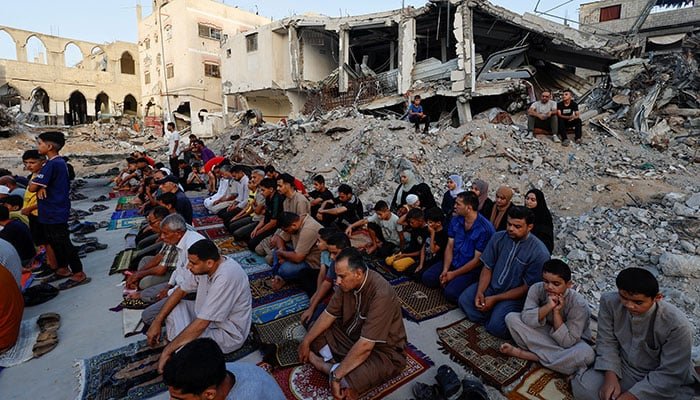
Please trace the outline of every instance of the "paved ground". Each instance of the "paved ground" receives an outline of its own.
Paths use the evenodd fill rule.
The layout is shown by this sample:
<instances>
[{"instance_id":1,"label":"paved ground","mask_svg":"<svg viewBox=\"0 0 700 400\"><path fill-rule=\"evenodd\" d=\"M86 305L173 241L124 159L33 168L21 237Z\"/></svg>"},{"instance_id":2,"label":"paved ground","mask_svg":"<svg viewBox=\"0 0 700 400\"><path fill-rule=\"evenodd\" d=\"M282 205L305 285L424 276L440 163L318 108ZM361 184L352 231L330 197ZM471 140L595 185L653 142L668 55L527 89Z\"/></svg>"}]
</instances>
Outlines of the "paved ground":
<instances>
[{"instance_id":1,"label":"paved ground","mask_svg":"<svg viewBox=\"0 0 700 400\"><path fill-rule=\"evenodd\" d=\"M119 303L122 289L119 285L122 280L121 275L107 275L115 254L123 248L125 230L109 231L102 229L94 234L101 242L109 245L108 249L91 253L83 260L85 270L92 279L92 283L62 292L54 299L44 304L26 309L23 318L30 318L45 312L59 312L62 317L62 325L59 332L59 344L56 349L40 358L31 360L23 364L3 370L0 374L0 399L74 399L78 394L78 371L75 365L77 360L90 357L141 340L145 336L123 337L121 314L107 310ZM415 380L432 384L437 366L448 362L461 376L467 373L464 369L450 361L448 357L437 349L435 329L462 318L462 313L457 309L447 314L418 324L406 320L406 325L409 341L430 357L436 365ZM109 191L102 181L91 181L80 191L90 199L73 202L73 208L86 210L94 204L89 200ZM110 209L85 218L89 221L108 220L116 204L116 199L105 203ZM392 399L407 399L412 397L410 382L386 398ZM258 363L261 359L260 354L256 352L244 358L245 362ZM490 389L491 398L499 395ZM168 396L163 394L156 399L164 399Z\"/></svg>"}]
</instances>

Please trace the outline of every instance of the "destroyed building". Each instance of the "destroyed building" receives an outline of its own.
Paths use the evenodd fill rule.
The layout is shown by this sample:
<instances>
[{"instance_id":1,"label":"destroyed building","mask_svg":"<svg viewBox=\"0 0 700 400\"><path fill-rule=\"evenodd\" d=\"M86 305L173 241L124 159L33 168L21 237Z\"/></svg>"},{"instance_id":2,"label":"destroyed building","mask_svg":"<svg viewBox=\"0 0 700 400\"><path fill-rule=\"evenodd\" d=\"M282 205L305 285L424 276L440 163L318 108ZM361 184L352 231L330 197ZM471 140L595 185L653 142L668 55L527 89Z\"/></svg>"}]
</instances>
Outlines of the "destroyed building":
<instances>
[{"instance_id":1,"label":"destroyed building","mask_svg":"<svg viewBox=\"0 0 700 400\"><path fill-rule=\"evenodd\" d=\"M211 0L153 0L151 14L143 16L141 7L137 5L138 35L138 50L142 71L139 76L141 88L141 105L147 126L160 125L161 120L175 121L179 129L191 125L192 133L205 137L220 131L222 110L221 67L220 43L225 42L229 36L269 23L269 19Z\"/></svg>"},{"instance_id":2,"label":"destroyed building","mask_svg":"<svg viewBox=\"0 0 700 400\"><path fill-rule=\"evenodd\" d=\"M293 16L231 37L223 44L222 80L227 103L240 105L238 109L252 108L261 110L266 120L273 121L343 106L354 106L363 111L382 110L403 114L407 96L421 95L432 120L439 119L441 112L450 112L455 122L463 123L470 120L472 115L497 105L514 112L523 109L544 88L573 88L578 96L589 89L591 84L572 73L576 67L594 71L607 71L608 66L619 59L614 55L621 45L613 38L605 38L571 28L531 14L520 15L482 0L432 0L425 6L350 17L333 18L316 15Z\"/></svg>"},{"instance_id":3,"label":"destroyed building","mask_svg":"<svg viewBox=\"0 0 700 400\"><path fill-rule=\"evenodd\" d=\"M22 122L43 125L74 125L123 114L139 115L137 100L140 96L140 86L138 81L139 65L137 58L137 48L135 44L120 41L104 44L65 38L0 25L0 41L9 41L9 46L17 49L14 59L0 59L0 105L18 108L15 113ZM71 59L68 54L72 54L78 58Z\"/></svg>"},{"instance_id":4,"label":"destroyed building","mask_svg":"<svg viewBox=\"0 0 700 400\"><path fill-rule=\"evenodd\" d=\"M694 0L604 0L581 4L579 14L580 30L603 35L621 35L628 36L630 40L639 41L638 45L643 52L652 51L663 51L681 48L681 43L689 34L700 29L700 3Z\"/></svg>"}]
</instances>

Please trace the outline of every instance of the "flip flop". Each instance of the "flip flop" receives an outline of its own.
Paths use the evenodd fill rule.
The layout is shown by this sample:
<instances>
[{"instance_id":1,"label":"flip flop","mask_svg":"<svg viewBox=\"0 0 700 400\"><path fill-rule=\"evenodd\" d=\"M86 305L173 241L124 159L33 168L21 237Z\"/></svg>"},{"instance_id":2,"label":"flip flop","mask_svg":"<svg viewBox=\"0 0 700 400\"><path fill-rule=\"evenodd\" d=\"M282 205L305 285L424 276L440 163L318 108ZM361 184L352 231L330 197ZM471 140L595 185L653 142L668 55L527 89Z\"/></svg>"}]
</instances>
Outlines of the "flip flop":
<instances>
[{"instance_id":1,"label":"flip flop","mask_svg":"<svg viewBox=\"0 0 700 400\"><path fill-rule=\"evenodd\" d=\"M59 290L64 290L83 285L88 283L92 280L91 279L90 277L87 277L80 281L77 281L72 279L68 279L60 284L58 286Z\"/></svg>"},{"instance_id":2,"label":"flip flop","mask_svg":"<svg viewBox=\"0 0 700 400\"><path fill-rule=\"evenodd\" d=\"M59 341L57 337L43 341L37 341L33 348L33 356L36 358L40 357L45 354L53 350L57 346Z\"/></svg>"},{"instance_id":3,"label":"flip flop","mask_svg":"<svg viewBox=\"0 0 700 400\"><path fill-rule=\"evenodd\" d=\"M72 275L61 275L54 272L54 273L50 275L45 278L39 280L43 283L50 283L58 281L64 279L68 278Z\"/></svg>"},{"instance_id":4,"label":"flip flop","mask_svg":"<svg viewBox=\"0 0 700 400\"><path fill-rule=\"evenodd\" d=\"M103 250L108 248L108 245L106 244L101 243L97 242L92 243L96 250Z\"/></svg>"},{"instance_id":5,"label":"flip flop","mask_svg":"<svg viewBox=\"0 0 700 400\"><path fill-rule=\"evenodd\" d=\"M40 328L40 332L55 331L60 327L60 319L61 319L60 315L56 313L51 312L49 313L45 313L41 314L37 321L37 324Z\"/></svg>"},{"instance_id":6,"label":"flip flop","mask_svg":"<svg viewBox=\"0 0 700 400\"><path fill-rule=\"evenodd\" d=\"M52 331L48 331L40 332L38 336L37 337L37 342L42 342L55 339L57 338L57 334L56 330L50 330Z\"/></svg>"}]
</instances>

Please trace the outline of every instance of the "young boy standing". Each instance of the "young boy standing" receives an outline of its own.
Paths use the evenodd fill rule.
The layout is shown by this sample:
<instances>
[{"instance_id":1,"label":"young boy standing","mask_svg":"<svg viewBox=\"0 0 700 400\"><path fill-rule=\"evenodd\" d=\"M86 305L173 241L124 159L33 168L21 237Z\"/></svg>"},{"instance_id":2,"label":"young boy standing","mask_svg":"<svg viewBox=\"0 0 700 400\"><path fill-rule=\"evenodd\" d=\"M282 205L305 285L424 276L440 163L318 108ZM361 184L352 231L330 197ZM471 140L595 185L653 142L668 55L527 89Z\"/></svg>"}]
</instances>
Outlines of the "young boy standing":
<instances>
[{"instance_id":1,"label":"young boy standing","mask_svg":"<svg viewBox=\"0 0 700 400\"><path fill-rule=\"evenodd\" d=\"M663 299L657 280L649 271L641 268L627 268L619 273L616 279L617 293L607 293L600 297L595 365L571 381L574 398L581 400L630 400L691 399L693 395L694 372L691 357L691 350L693 343L693 328L684 313Z\"/></svg>"},{"instance_id":2,"label":"young boy standing","mask_svg":"<svg viewBox=\"0 0 700 400\"><path fill-rule=\"evenodd\" d=\"M571 270L567 264L556 258L543 263L543 281L535 284L529 288L523 311L506 314L506 324L517 347L505 342L500 349L505 354L522 359L539 362L546 367L563 374L568 375L584 370L594 361L595 353L591 346L586 342L591 340L590 323L590 310L586 301L582 295L572 289Z\"/></svg>"},{"instance_id":3,"label":"young boy standing","mask_svg":"<svg viewBox=\"0 0 700 400\"><path fill-rule=\"evenodd\" d=\"M61 132L52 131L40 134L38 138L38 150L40 154L45 155L48 159L41 170L31 182L28 191L37 193L38 205L38 220L42 224L47 242L54 250L57 261L57 268L54 272L57 278L69 278L58 286L62 290L91 282L85 274L77 251L70 240L67 223L69 218L71 205L69 197L70 185L66 163L59 153L65 142L65 138Z\"/></svg>"}]
</instances>

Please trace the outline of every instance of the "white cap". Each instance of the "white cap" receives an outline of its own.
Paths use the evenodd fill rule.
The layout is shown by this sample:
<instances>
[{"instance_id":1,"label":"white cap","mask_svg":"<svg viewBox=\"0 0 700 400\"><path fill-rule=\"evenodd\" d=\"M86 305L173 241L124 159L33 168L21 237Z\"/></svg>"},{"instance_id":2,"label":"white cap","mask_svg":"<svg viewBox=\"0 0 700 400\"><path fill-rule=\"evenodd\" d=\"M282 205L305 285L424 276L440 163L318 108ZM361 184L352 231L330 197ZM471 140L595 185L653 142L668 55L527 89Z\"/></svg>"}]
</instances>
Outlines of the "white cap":
<instances>
[{"instance_id":1,"label":"white cap","mask_svg":"<svg viewBox=\"0 0 700 400\"><path fill-rule=\"evenodd\" d=\"M10 194L10 190L9 187L2 185L0 185L0 195L8 195Z\"/></svg>"},{"instance_id":2,"label":"white cap","mask_svg":"<svg viewBox=\"0 0 700 400\"><path fill-rule=\"evenodd\" d=\"M418 203L419 198L417 195L413 194L409 194L406 198L406 203L409 205L414 205L417 201Z\"/></svg>"}]
</instances>

